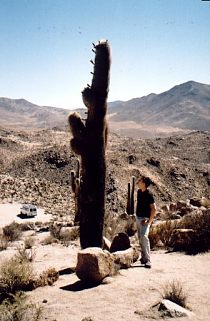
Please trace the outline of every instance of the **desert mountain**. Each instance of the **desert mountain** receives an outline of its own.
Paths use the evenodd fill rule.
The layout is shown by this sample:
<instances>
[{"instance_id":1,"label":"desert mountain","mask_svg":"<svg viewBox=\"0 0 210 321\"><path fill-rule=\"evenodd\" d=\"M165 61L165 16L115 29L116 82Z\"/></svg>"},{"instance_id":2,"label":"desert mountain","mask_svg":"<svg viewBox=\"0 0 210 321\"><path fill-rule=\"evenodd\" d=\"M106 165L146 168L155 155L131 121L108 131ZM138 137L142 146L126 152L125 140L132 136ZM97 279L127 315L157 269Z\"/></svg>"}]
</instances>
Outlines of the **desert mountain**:
<instances>
[{"instance_id":1,"label":"desert mountain","mask_svg":"<svg viewBox=\"0 0 210 321\"><path fill-rule=\"evenodd\" d=\"M69 110L60 108L44 106L39 106L32 103L24 99L20 99L0 98L0 124L5 127L26 128L30 129L31 128L35 129L36 128L51 128L57 126L62 127L66 125L66 121Z\"/></svg>"},{"instance_id":2,"label":"desert mountain","mask_svg":"<svg viewBox=\"0 0 210 321\"><path fill-rule=\"evenodd\" d=\"M190 81L174 87L167 91L160 94L152 94L140 98L136 98L125 102L119 101L111 103L110 104L109 112L113 115L110 118L111 121L116 121L120 122L131 121L138 123L142 125L155 126L163 127L168 126L184 129L195 130L201 130L208 131L210 128L210 85L202 84L194 81Z\"/></svg>"},{"instance_id":3,"label":"desert mountain","mask_svg":"<svg viewBox=\"0 0 210 321\"><path fill-rule=\"evenodd\" d=\"M135 98L125 102L121 101L117 101L109 103L108 114L109 123L112 130L124 135L138 138L142 137L165 136L176 133L180 131L194 130L209 131L210 127L210 85L203 84L192 81L178 85L167 91L160 94L152 94L139 98ZM24 128L51 128L56 126L64 128L67 124L67 116L70 110L55 107L39 106L22 99L18 99L0 98L0 125L5 127ZM86 109L82 109L83 114Z\"/></svg>"}]
</instances>

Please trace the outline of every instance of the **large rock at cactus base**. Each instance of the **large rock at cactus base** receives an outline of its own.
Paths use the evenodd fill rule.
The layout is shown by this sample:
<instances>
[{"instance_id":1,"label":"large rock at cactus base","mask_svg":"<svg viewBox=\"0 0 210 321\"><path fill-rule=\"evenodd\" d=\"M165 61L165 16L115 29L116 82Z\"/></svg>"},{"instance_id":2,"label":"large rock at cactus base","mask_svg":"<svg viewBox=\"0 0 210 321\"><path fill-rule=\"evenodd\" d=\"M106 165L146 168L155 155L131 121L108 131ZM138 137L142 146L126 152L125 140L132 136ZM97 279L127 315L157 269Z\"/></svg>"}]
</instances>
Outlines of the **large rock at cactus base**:
<instances>
[{"instance_id":1,"label":"large rock at cactus base","mask_svg":"<svg viewBox=\"0 0 210 321\"><path fill-rule=\"evenodd\" d=\"M89 247L78 252L76 271L76 273L79 279L86 282L91 283L99 283L106 277L112 274L112 272L114 268L114 262L112 257L110 253L106 251L104 251L100 248L96 247Z\"/></svg>"}]
</instances>

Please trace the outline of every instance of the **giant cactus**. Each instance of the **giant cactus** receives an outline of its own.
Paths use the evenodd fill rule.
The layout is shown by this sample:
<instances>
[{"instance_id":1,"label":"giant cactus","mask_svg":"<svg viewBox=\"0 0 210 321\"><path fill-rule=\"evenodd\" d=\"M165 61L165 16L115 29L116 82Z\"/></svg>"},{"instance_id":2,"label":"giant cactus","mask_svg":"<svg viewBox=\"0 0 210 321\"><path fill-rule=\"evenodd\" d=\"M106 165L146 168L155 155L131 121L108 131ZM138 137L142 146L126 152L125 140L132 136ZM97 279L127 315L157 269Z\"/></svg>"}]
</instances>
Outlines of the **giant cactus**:
<instances>
[{"instance_id":1,"label":"giant cactus","mask_svg":"<svg viewBox=\"0 0 210 321\"><path fill-rule=\"evenodd\" d=\"M84 248L94 246L102 248L104 215L105 209L105 187L106 165L105 154L107 135L107 126L105 118L107 107L107 101L109 82L110 60L110 48L107 41L101 41L96 45L94 45L95 61L91 61L94 65L93 77L91 86L87 86L82 93L83 102L87 108L87 118L84 122L78 113L73 113L69 115L69 124L73 136L70 142L72 150L81 157L81 177L78 203L80 216L80 239L81 247Z\"/></svg>"}]
</instances>

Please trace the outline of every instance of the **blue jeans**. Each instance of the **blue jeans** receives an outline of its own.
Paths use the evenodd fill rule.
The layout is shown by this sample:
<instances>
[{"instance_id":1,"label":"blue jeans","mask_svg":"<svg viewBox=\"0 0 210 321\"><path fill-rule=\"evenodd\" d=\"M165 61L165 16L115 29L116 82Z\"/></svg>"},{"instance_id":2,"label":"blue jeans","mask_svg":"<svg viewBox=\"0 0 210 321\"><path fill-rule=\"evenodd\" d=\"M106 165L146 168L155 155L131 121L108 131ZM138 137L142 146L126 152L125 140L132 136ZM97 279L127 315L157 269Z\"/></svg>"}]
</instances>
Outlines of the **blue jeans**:
<instances>
[{"instance_id":1,"label":"blue jeans","mask_svg":"<svg viewBox=\"0 0 210 321\"><path fill-rule=\"evenodd\" d=\"M150 228L150 224L148 224L142 225L141 222L146 219L149 219L146 217L137 217L136 215L136 219L137 229L138 234L141 250L141 257L142 261L146 262L150 262L150 245L149 236L148 238Z\"/></svg>"}]
</instances>

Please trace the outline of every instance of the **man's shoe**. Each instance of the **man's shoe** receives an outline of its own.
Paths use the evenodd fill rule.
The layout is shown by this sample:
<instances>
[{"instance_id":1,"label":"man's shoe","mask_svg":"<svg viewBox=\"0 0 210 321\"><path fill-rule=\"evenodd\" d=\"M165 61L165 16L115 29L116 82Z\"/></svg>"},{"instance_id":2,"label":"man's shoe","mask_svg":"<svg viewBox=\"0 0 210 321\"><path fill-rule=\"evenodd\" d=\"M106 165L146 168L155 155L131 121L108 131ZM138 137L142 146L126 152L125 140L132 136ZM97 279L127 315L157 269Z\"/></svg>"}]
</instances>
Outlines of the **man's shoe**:
<instances>
[{"instance_id":1,"label":"man's shoe","mask_svg":"<svg viewBox=\"0 0 210 321\"><path fill-rule=\"evenodd\" d=\"M141 265L142 264L146 264L146 260L142 258L140 260Z\"/></svg>"},{"instance_id":2,"label":"man's shoe","mask_svg":"<svg viewBox=\"0 0 210 321\"><path fill-rule=\"evenodd\" d=\"M145 268L146 268L150 269L151 267L151 263L150 262L146 262L145 264Z\"/></svg>"}]
</instances>

